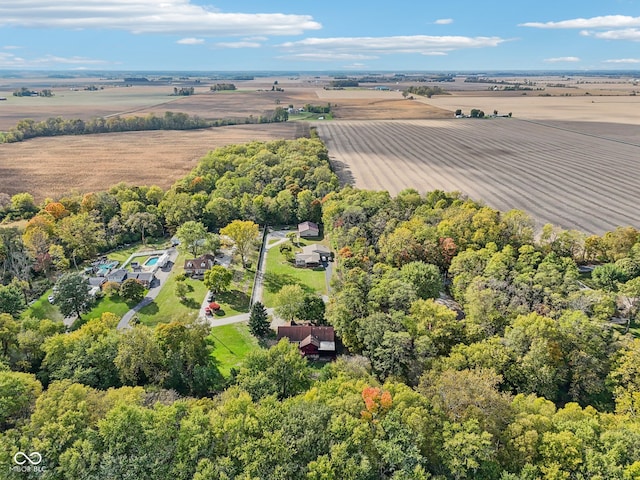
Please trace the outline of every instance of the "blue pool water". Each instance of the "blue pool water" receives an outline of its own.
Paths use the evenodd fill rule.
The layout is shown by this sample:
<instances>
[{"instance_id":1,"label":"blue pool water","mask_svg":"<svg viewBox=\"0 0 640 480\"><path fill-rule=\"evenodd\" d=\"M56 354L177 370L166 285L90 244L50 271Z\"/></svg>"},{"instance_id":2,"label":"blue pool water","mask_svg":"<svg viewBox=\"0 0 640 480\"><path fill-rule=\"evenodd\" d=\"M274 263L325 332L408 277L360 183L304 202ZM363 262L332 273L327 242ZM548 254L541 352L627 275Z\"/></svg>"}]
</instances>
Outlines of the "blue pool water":
<instances>
[{"instance_id":1,"label":"blue pool water","mask_svg":"<svg viewBox=\"0 0 640 480\"><path fill-rule=\"evenodd\" d=\"M151 257L146 261L144 265L147 266L151 266L155 265L158 261L158 258L160 257Z\"/></svg>"}]
</instances>

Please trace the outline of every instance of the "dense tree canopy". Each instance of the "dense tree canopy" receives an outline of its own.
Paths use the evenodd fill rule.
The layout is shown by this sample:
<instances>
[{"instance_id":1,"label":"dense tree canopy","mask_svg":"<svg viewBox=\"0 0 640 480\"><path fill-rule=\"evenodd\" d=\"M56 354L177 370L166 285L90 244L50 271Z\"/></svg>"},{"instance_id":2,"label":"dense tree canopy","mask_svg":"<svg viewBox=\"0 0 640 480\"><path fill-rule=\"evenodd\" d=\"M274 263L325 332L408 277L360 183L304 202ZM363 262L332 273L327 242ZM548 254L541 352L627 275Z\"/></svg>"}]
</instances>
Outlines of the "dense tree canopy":
<instances>
[{"instance_id":1,"label":"dense tree canopy","mask_svg":"<svg viewBox=\"0 0 640 480\"><path fill-rule=\"evenodd\" d=\"M456 193L404 191L396 195L338 187L323 145L314 138L224 147L208 154L194 170L165 193L157 187L116 185L109 190L46 200L29 213L28 198L0 199L1 211L31 217L23 233L12 228L0 229L0 472L12 467L15 451L40 451L48 478L306 479L490 479L632 479L640 476L640 381L640 342L633 338L640 301L640 233L629 226L596 237L545 225L534 240L533 222L523 211L499 212ZM296 285L286 285L277 297L277 315L288 320L333 325L338 335L339 360L326 364L308 362L286 338L270 348L257 346L224 377L219 372L209 323L181 318L153 327L141 325L119 332L115 314L86 315L88 321L69 333L61 322L27 317L27 301L42 295L73 260L80 266L97 253L153 234L171 236L175 231L190 248L214 231L228 234L239 248L243 240L228 227L247 223L251 243L257 236L257 223L292 222L320 219L336 257L328 304ZM62 274L53 300L66 314L83 314L88 286L82 274ZM269 319L263 305L255 302L250 321L252 332L269 345ZM577 265L598 263L591 276ZM188 239L180 229L186 225L196 232Z\"/></svg>"}]
</instances>

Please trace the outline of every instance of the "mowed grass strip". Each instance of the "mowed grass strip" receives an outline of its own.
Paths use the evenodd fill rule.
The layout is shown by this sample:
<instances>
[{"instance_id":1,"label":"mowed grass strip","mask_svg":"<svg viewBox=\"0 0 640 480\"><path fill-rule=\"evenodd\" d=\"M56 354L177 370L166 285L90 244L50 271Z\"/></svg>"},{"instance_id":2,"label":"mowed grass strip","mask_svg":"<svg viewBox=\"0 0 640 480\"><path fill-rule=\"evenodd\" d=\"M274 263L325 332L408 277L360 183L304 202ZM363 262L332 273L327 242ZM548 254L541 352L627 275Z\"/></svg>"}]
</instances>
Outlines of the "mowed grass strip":
<instances>
[{"instance_id":1,"label":"mowed grass strip","mask_svg":"<svg viewBox=\"0 0 640 480\"><path fill-rule=\"evenodd\" d=\"M250 334L248 326L246 322L232 324L212 328L210 338L214 344L214 349L211 354L216 361L220 372L226 377L228 377L232 368L238 368L250 352L261 348L257 339Z\"/></svg>"}]
</instances>

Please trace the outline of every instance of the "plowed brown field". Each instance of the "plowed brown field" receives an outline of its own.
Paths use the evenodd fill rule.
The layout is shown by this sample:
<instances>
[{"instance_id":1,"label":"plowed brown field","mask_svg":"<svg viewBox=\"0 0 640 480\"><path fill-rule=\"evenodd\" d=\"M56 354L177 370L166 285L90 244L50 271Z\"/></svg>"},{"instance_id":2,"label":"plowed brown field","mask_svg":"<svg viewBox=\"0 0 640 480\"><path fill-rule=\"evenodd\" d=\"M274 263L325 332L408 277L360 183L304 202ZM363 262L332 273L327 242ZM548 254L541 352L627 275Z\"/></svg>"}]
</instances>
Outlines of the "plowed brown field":
<instances>
[{"instance_id":1,"label":"plowed brown field","mask_svg":"<svg viewBox=\"0 0 640 480\"><path fill-rule=\"evenodd\" d=\"M166 188L195 167L197 161L209 151L224 145L249 142L254 140L293 139L306 133L305 124L279 123L278 124L246 125L214 128L203 130L130 132L94 135L38 138L23 142L10 144L0 144L0 191L11 195L21 192L30 192L39 200L49 197L55 198L72 190L83 192L104 190L121 181L137 185L156 185Z\"/></svg>"},{"instance_id":2,"label":"plowed brown field","mask_svg":"<svg viewBox=\"0 0 640 480\"><path fill-rule=\"evenodd\" d=\"M319 125L319 134L328 146L331 158L344 180L361 188L387 190L394 194L409 186L423 192L435 189L458 190L497 209L504 210L515 208L526 210L540 223L550 222L568 228L576 228L587 232L600 233L622 225L640 226L640 135L624 141L516 119L497 118L490 120L459 119L441 120L374 121L336 121Z\"/></svg>"}]
</instances>

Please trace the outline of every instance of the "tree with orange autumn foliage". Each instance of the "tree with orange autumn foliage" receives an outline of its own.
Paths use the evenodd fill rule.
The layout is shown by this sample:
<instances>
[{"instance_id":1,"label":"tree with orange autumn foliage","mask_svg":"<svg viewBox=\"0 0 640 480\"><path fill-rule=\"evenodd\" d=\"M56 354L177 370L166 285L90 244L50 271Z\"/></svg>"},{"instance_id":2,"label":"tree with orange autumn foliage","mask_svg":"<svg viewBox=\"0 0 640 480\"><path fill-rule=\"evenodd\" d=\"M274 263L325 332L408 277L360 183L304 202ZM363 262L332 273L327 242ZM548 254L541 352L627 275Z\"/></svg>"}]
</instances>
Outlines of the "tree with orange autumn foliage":
<instances>
[{"instance_id":1,"label":"tree with orange autumn foliage","mask_svg":"<svg viewBox=\"0 0 640 480\"><path fill-rule=\"evenodd\" d=\"M69 215L69 211L67 211L65 207L62 203L58 202L50 202L45 206L44 210L57 220Z\"/></svg>"},{"instance_id":2,"label":"tree with orange autumn foliage","mask_svg":"<svg viewBox=\"0 0 640 480\"><path fill-rule=\"evenodd\" d=\"M361 410L362 417L368 421L373 423L377 422L378 417L382 416L389 411L392 405L392 397L390 392L376 387L365 387L362 392L362 397L365 404L365 410Z\"/></svg>"}]
</instances>

